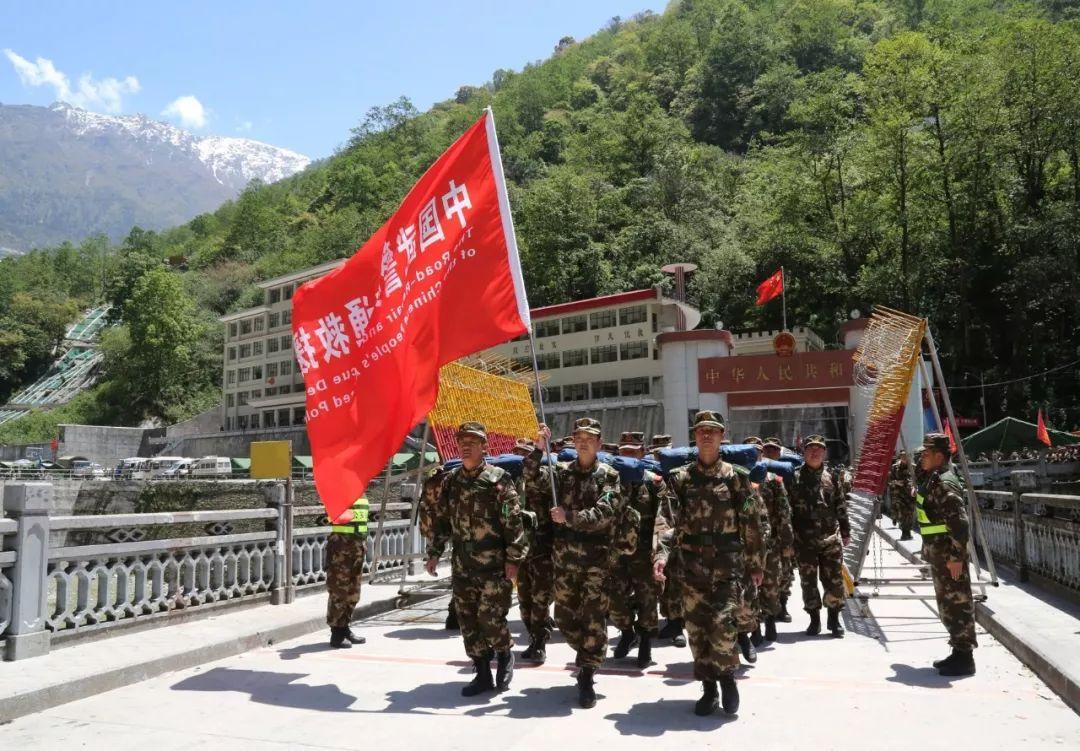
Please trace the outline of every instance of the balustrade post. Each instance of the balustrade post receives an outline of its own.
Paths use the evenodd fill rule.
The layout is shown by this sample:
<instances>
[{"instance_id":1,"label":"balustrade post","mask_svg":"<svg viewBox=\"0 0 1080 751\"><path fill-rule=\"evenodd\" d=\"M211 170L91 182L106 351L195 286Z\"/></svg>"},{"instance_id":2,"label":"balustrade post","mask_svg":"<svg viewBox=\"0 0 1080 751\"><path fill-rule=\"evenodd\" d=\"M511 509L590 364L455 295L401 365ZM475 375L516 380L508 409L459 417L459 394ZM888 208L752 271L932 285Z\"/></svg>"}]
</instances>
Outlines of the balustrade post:
<instances>
[{"instance_id":1,"label":"balustrade post","mask_svg":"<svg viewBox=\"0 0 1080 751\"><path fill-rule=\"evenodd\" d=\"M273 582L270 592L270 602L275 605L284 604L293 601L290 592L296 592L289 577L288 557L292 556L292 541L290 535L290 526L291 506L288 501L285 483L276 483L268 488L268 505L275 509L278 515L274 523L276 538L274 552L274 571Z\"/></svg>"},{"instance_id":2,"label":"balustrade post","mask_svg":"<svg viewBox=\"0 0 1080 751\"><path fill-rule=\"evenodd\" d=\"M46 628L46 610L48 579L49 523L48 513L53 493L52 483L37 482L7 483L3 490L3 506L6 516L16 521L18 527L15 536L7 536L9 548L16 553L15 565L10 568L12 588L12 613L6 636L4 659L11 661L47 654L50 649L51 632Z\"/></svg>"},{"instance_id":3,"label":"balustrade post","mask_svg":"<svg viewBox=\"0 0 1080 751\"><path fill-rule=\"evenodd\" d=\"M1028 581L1028 565L1026 549L1026 532L1024 523L1023 504L1023 492L1034 490L1036 486L1036 473L1031 470L1017 470L1012 472L1010 477L1013 496L1013 513L1016 554L1016 563L1019 581L1024 582Z\"/></svg>"}]
</instances>

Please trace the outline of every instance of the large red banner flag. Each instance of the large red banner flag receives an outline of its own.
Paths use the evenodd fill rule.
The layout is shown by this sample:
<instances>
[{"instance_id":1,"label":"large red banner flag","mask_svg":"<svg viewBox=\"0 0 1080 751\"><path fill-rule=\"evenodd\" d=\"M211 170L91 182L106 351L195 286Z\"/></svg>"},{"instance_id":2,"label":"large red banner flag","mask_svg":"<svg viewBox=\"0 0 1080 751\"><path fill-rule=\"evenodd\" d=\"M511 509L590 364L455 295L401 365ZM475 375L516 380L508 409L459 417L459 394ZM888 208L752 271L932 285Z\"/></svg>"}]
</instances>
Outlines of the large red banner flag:
<instances>
[{"instance_id":1,"label":"large red banner flag","mask_svg":"<svg viewBox=\"0 0 1080 751\"><path fill-rule=\"evenodd\" d=\"M1037 412L1037 440L1049 447L1053 445L1046 426L1041 408Z\"/></svg>"},{"instance_id":2,"label":"large red banner flag","mask_svg":"<svg viewBox=\"0 0 1080 751\"><path fill-rule=\"evenodd\" d=\"M784 278L783 269L780 269L763 282L757 288L757 296L756 305L760 306L772 299L780 295L784 290Z\"/></svg>"},{"instance_id":3,"label":"large red banner flag","mask_svg":"<svg viewBox=\"0 0 1080 751\"><path fill-rule=\"evenodd\" d=\"M335 518L362 495L371 479L379 474L413 427L435 406L438 390L438 371L442 365L523 334L529 330L529 313L491 110L487 110L422 176L391 218L338 269L297 289L293 301L294 353L306 383L306 417L317 489L330 518Z\"/></svg>"}]
</instances>

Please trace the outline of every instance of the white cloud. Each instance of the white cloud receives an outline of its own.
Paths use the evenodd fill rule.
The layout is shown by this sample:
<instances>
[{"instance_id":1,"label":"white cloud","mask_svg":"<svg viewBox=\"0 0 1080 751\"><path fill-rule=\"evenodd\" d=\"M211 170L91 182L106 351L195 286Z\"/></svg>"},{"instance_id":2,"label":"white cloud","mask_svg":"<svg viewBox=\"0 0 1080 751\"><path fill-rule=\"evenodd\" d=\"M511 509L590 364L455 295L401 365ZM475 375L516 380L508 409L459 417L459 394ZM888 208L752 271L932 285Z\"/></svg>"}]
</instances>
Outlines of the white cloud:
<instances>
[{"instance_id":1,"label":"white cloud","mask_svg":"<svg viewBox=\"0 0 1080 751\"><path fill-rule=\"evenodd\" d=\"M77 86L73 88L67 75L57 69L51 60L39 56L33 63L8 48L3 52L13 66L23 85L32 87L49 86L53 88L57 99L86 109L117 113L122 110L123 96L141 91L139 81L133 76L117 79L111 77L97 80L89 73L81 74Z\"/></svg>"},{"instance_id":2,"label":"white cloud","mask_svg":"<svg viewBox=\"0 0 1080 751\"><path fill-rule=\"evenodd\" d=\"M195 96L185 95L174 100L161 112L163 116L174 118L185 128L198 129L205 127L207 120L207 112L203 105Z\"/></svg>"},{"instance_id":3,"label":"white cloud","mask_svg":"<svg viewBox=\"0 0 1080 751\"><path fill-rule=\"evenodd\" d=\"M250 132L253 127L253 123L250 121L242 121L236 128L236 132Z\"/></svg>"}]
</instances>

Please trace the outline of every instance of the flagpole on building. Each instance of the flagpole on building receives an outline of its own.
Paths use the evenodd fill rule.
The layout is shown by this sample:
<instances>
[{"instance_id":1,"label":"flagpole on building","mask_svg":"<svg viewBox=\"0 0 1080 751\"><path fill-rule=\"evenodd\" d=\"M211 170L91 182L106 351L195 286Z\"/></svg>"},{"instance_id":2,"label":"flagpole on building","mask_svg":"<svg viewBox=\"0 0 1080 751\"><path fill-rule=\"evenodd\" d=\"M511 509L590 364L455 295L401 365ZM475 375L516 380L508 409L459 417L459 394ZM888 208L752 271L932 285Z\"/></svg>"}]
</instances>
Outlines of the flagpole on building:
<instances>
[{"instance_id":1,"label":"flagpole on building","mask_svg":"<svg viewBox=\"0 0 1080 751\"><path fill-rule=\"evenodd\" d=\"M782 300L783 330L787 331L786 312L786 274L782 265L781 270L781 292Z\"/></svg>"}]
</instances>

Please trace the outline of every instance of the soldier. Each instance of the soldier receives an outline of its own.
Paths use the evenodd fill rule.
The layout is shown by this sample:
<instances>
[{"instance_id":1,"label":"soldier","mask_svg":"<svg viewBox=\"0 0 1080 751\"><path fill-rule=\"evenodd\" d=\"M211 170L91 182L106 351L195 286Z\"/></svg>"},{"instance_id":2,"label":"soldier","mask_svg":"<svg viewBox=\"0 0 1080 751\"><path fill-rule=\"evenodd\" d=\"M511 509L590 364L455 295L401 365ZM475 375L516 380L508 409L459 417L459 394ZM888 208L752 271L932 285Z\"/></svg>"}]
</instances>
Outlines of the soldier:
<instances>
[{"instance_id":1,"label":"soldier","mask_svg":"<svg viewBox=\"0 0 1080 751\"><path fill-rule=\"evenodd\" d=\"M974 608L968 564L969 525L962 483L953 470L949 436L939 433L930 433L925 436L920 464L924 474L919 483L915 503L923 545L922 558L930 564L940 618L950 634L949 643L953 650L948 657L932 663L942 676L968 676L976 673L973 651L977 646L974 618Z\"/></svg>"},{"instance_id":2,"label":"soldier","mask_svg":"<svg viewBox=\"0 0 1080 751\"><path fill-rule=\"evenodd\" d=\"M742 598L737 613L738 643L744 658L748 663L753 664L757 661L757 649L764 641L761 633L760 596L759 588L751 581L748 569L744 574L742 585ZM764 546L767 551L772 536L769 524L769 515L759 486L751 482L751 498L754 511L760 518ZM759 446L762 440L754 435L743 440L744 444Z\"/></svg>"},{"instance_id":3,"label":"soldier","mask_svg":"<svg viewBox=\"0 0 1080 751\"><path fill-rule=\"evenodd\" d=\"M822 600L818 587L819 574L825 592L824 603L828 611L827 627L834 637L842 637L845 632L838 618L845 596L842 569L842 551L851 538L845 500L833 475L824 466L826 443L821 435L812 435L804 441L805 464L795 471L790 497L794 535L804 606L811 619L806 635L815 635L821 632L820 615Z\"/></svg>"},{"instance_id":4,"label":"soldier","mask_svg":"<svg viewBox=\"0 0 1080 751\"><path fill-rule=\"evenodd\" d=\"M789 623L793 620L787 608L787 604L794 579L794 573L795 567L794 556L785 556L780 559L781 568L778 593L779 599L779 609L775 617L776 621ZM762 452L765 458L776 461L781 459L783 447L779 437L769 437L764 442ZM789 478L781 477L786 496L790 497L791 484ZM790 511L790 503L788 505Z\"/></svg>"},{"instance_id":5,"label":"soldier","mask_svg":"<svg viewBox=\"0 0 1080 751\"><path fill-rule=\"evenodd\" d=\"M553 622L550 616L550 608L554 598L554 565L552 557L553 527L550 516L550 490L527 485L523 478L518 492L524 500L525 509L532 512L535 517L535 524L529 546L528 556L519 571L517 586L519 606L522 621L530 640L529 646L521 653L521 658L540 664L546 662L546 644L552 633ZM519 440L513 452L527 458L536 448L533 441Z\"/></svg>"},{"instance_id":6,"label":"soldier","mask_svg":"<svg viewBox=\"0 0 1080 751\"><path fill-rule=\"evenodd\" d=\"M453 596L466 651L476 667L476 677L462 689L462 696L473 696L491 689L506 690L513 676L514 661L507 617L511 604L512 583L527 552L518 495L512 480L505 470L488 464L484 458L487 444L486 429L479 422L465 422L456 433L462 464L449 472L443 482L435 512L434 539L428 551L427 572L435 577L439 558L449 542L453 540L452 573ZM497 657L497 672L493 682L490 666L491 657Z\"/></svg>"},{"instance_id":7,"label":"soldier","mask_svg":"<svg viewBox=\"0 0 1080 751\"><path fill-rule=\"evenodd\" d=\"M367 639L352 632L350 626L353 613L359 601L367 539L369 505L366 497L360 497L334 521L327 542L327 587L328 595L327 622L331 631L330 646L334 648L349 648L354 644L364 644Z\"/></svg>"},{"instance_id":8,"label":"soldier","mask_svg":"<svg viewBox=\"0 0 1080 751\"><path fill-rule=\"evenodd\" d=\"M894 521L901 530L901 541L908 541L913 539L911 533L915 519L914 488L912 477L912 467L906 451L901 451L897 460L890 468L888 483L891 514Z\"/></svg>"},{"instance_id":9,"label":"soldier","mask_svg":"<svg viewBox=\"0 0 1080 751\"><path fill-rule=\"evenodd\" d=\"M783 561L787 561L790 569L790 562L794 555L794 541L791 517L791 509L783 479L770 471L758 488L765 505L770 528L763 584L758 591L758 602L761 616L765 622L764 640L772 642L777 641L776 622L780 607ZM764 445L759 437L749 437L743 442L759 447L759 454Z\"/></svg>"},{"instance_id":10,"label":"soldier","mask_svg":"<svg viewBox=\"0 0 1080 751\"><path fill-rule=\"evenodd\" d=\"M612 656L618 659L625 657L636 642L638 646L637 665L643 669L651 663L651 640L655 636L658 625L657 610L660 584L652 577L653 549L656 520L663 505L668 503L666 482L658 475L646 470L643 483L622 483L621 489L624 502L638 511L641 517L636 550L633 554L620 556L616 564L612 579L610 616L615 626L621 630L621 636ZM619 455L639 459L644 458L643 434L639 432L624 432L620 438Z\"/></svg>"},{"instance_id":11,"label":"soldier","mask_svg":"<svg viewBox=\"0 0 1080 751\"><path fill-rule=\"evenodd\" d=\"M550 438L550 429L541 425L536 450L525 461L524 472L527 491L550 495L550 476L554 475L557 504L548 511L554 524L555 622L567 642L576 652L577 680L580 707L587 708L595 706L594 675L604 659L607 641L607 614L609 610L608 575L614 563L613 544L616 518L622 507L619 475L612 467L597 460L597 453L601 444L601 424L592 418L581 418L575 422L573 438L578 457L573 461L541 467L541 458Z\"/></svg>"},{"instance_id":12,"label":"soldier","mask_svg":"<svg viewBox=\"0 0 1080 751\"><path fill-rule=\"evenodd\" d=\"M679 648L685 648L687 644L685 635L681 593L678 572L679 568L678 549L673 548L668 559L659 602L660 612L665 618L665 623L658 633L658 638L672 640L673 645ZM672 447L673 437L667 434L657 434L652 437L650 452L656 459L660 449ZM671 518L669 506L664 515L657 518L656 536L671 535L665 517ZM670 499L670 487L668 497Z\"/></svg>"},{"instance_id":13,"label":"soldier","mask_svg":"<svg viewBox=\"0 0 1080 751\"><path fill-rule=\"evenodd\" d=\"M763 579L764 552L760 517L754 508L751 487L744 471L720 459L720 445L725 431L720 414L712 411L700 411L694 417L694 432L698 453L698 461L674 471L671 477L674 511L674 536L670 547L662 541L654 566L654 577L663 580L670 550L676 547L681 551L683 602L694 665L695 678L703 682L703 694L695 707L695 713L703 716L713 713L721 704L717 689L719 681L723 709L728 715L737 712L740 701L733 671L739 666L736 619L742 581L747 569L754 585L759 586Z\"/></svg>"},{"instance_id":14,"label":"soldier","mask_svg":"<svg viewBox=\"0 0 1080 751\"><path fill-rule=\"evenodd\" d=\"M434 525L440 490L448 470L443 466L436 466L423 483L422 490L422 500L418 512L419 525L421 536L425 541L426 545L430 547L434 538ZM458 630L459 626L452 595L448 604L448 610L444 625L446 630Z\"/></svg>"}]
</instances>

